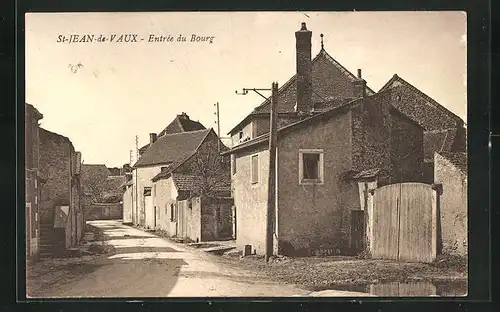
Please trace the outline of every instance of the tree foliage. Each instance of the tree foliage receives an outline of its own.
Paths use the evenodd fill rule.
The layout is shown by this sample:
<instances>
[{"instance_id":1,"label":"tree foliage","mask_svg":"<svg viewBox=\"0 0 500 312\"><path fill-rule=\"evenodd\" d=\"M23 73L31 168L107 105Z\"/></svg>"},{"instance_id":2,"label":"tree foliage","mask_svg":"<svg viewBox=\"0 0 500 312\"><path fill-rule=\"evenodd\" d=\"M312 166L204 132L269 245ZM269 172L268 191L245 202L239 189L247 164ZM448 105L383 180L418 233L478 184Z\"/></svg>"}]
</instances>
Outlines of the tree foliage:
<instances>
[{"instance_id":1,"label":"tree foliage","mask_svg":"<svg viewBox=\"0 0 500 312\"><path fill-rule=\"evenodd\" d=\"M191 173L196 176L197 182L193 187L192 195L199 196L210 196L215 195L222 189L229 186L230 180L230 160L229 156L220 156L218 143L215 139L210 141L207 141L199 148L197 153L191 158ZM220 146L222 151L227 149L221 142Z\"/></svg>"}]
</instances>

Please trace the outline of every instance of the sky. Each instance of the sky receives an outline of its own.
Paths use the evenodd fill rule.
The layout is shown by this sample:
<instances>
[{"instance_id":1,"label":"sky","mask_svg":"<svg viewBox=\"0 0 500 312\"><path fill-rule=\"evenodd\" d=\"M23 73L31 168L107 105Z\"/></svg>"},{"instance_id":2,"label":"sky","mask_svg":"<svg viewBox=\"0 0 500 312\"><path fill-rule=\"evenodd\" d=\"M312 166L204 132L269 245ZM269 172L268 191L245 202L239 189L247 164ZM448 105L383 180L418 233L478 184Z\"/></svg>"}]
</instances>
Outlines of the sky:
<instances>
[{"instance_id":1,"label":"sky","mask_svg":"<svg viewBox=\"0 0 500 312\"><path fill-rule=\"evenodd\" d=\"M295 33L304 21L312 32L312 57L320 51L320 34L324 33L324 48L331 56L355 75L359 67L369 87L377 92L395 73L466 121L466 14L461 12L189 12L136 13L26 13L26 102L35 106L44 116L40 122L43 128L67 136L82 155L85 164L103 164L112 167L129 163L130 149L135 156L135 138L137 134L140 147L149 142L149 133L162 131L179 113L184 112L207 127L217 129L214 103L219 102L221 137L225 135L263 100L255 92L244 96L234 93L243 88L269 88L274 80L281 86L295 73ZM57 42L65 36L79 35L79 39L87 35L94 35L94 42ZM173 42L149 42L149 36L173 36ZM135 34L138 42L117 42L121 34ZM193 35L213 39L197 42L190 42ZM116 35L112 41L96 42L100 35L107 38ZM186 42L177 42L179 35L186 37Z\"/></svg>"}]
</instances>

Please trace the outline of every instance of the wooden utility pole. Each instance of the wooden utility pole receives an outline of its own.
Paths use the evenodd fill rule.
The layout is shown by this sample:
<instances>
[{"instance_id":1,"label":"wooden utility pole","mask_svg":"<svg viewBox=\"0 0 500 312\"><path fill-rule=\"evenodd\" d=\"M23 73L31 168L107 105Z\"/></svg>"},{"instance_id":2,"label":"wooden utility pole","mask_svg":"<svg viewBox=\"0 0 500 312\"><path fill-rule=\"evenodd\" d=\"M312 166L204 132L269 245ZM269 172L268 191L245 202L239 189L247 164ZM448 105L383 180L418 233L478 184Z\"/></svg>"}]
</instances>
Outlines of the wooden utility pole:
<instances>
[{"instance_id":1,"label":"wooden utility pole","mask_svg":"<svg viewBox=\"0 0 500 312\"><path fill-rule=\"evenodd\" d=\"M268 201L266 214L265 247L265 261L268 262L273 253L274 245L274 239L273 241L274 232L276 200L276 157L277 135L277 118L276 109L277 105L278 83L273 82L271 89L253 88L243 88L243 92L234 91L236 94L243 95L247 95L249 91L253 91L270 103L270 121L269 144L269 150L270 158L269 165L268 188ZM272 91L271 99L264 96L260 91Z\"/></svg>"},{"instance_id":2,"label":"wooden utility pole","mask_svg":"<svg viewBox=\"0 0 500 312\"><path fill-rule=\"evenodd\" d=\"M270 121L269 144L269 164L268 187L267 213L266 242L266 250L265 259L267 263L273 254L274 244L274 239L273 239L275 227L275 217L276 183L276 158L277 136L277 130L276 109L277 105L278 83L273 82L272 87L272 93L270 107Z\"/></svg>"},{"instance_id":3,"label":"wooden utility pole","mask_svg":"<svg viewBox=\"0 0 500 312\"><path fill-rule=\"evenodd\" d=\"M218 140L218 151L220 154L220 141L221 143L220 136L220 126L219 109L219 103L217 102L218 103L214 104L216 107L216 113L215 111L216 117L217 130Z\"/></svg>"}]
</instances>

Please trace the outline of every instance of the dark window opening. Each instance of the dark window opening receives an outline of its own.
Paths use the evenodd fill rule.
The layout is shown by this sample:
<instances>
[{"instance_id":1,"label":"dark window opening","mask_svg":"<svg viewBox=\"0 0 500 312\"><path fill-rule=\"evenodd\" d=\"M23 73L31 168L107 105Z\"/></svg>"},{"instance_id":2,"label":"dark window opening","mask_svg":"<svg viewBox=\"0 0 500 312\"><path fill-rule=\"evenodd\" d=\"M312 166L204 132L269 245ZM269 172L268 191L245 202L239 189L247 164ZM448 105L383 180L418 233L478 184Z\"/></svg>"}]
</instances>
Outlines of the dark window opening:
<instances>
[{"instance_id":1,"label":"dark window opening","mask_svg":"<svg viewBox=\"0 0 500 312\"><path fill-rule=\"evenodd\" d=\"M236 157L234 154L232 155L231 156L232 165L231 163L232 170L232 173L233 175L236 174Z\"/></svg>"},{"instance_id":2,"label":"dark window opening","mask_svg":"<svg viewBox=\"0 0 500 312\"><path fill-rule=\"evenodd\" d=\"M173 221L171 222L175 221L175 209L174 204L171 204L170 207L170 221Z\"/></svg>"},{"instance_id":3,"label":"dark window opening","mask_svg":"<svg viewBox=\"0 0 500 312\"><path fill-rule=\"evenodd\" d=\"M251 157L251 183L253 184L258 183L259 176L258 173L258 167L259 169L258 162L258 155L255 155Z\"/></svg>"},{"instance_id":4,"label":"dark window opening","mask_svg":"<svg viewBox=\"0 0 500 312\"><path fill-rule=\"evenodd\" d=\"M320 178L319 171L319 160L320 158L318 153L304 153L303 156L303 179L308 180L316 180Z\"/></svg>"}]
</instances>

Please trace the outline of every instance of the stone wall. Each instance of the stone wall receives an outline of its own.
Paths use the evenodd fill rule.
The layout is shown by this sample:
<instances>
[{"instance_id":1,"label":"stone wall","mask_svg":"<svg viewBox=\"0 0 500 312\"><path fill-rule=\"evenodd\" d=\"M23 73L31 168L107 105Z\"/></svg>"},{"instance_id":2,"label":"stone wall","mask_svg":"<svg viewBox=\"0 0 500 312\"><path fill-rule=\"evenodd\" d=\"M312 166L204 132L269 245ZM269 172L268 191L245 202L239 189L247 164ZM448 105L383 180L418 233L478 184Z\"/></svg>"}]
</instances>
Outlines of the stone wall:
<instances>
[{"instance_id":1,"label":"stone wall","mask_svg":"<svg viewBox=\"0 0 500 312\"><path fill-rule=\"evenodd\" d=\"M423 136L424 136L423 128L416 124L406 117L394 110L391 111L391 165L396 178L391 182L395 183L404 182L425 182L425 175L423 162L424 158Z\"/></svg>"},{"instance_id":2,"label":"stone wall","mask_svg":"<svg viewBox=\"0 0 500 312\"><path fill-rule=\"evenodd\" d=\"M40 212L41 222L53 223L53 213L56 206L70 206L71 197L70 196L71 179L70 175L71 171L70 162L71 152L75 150L67 138L45 130L41 128L40 135L40 170L42 175L47 178L43 186L42 191L40 207Z\"/></svg>"},{"instance_id":3,"label":"stone wall","mask_svg":"<svg viewBox=\"0 0 500 312\"><path fill-rule=\"evenodd\" d=\"M86 207L84 213L84 217L86 221L93 220L111 220L122 219L123 217L122 205L119 203L92 203Z\"/></svg>"},{"instance_id":4,"label":"stone wall","mask_svg":"<svg viewBox=\"0 0 500 312\"><path fill-rule=\"evenodd\" d=\"M360 171L375 168L382 168L389 169L390 165L391 131L391 117L389 112L390 106L382 103L376 102L367 97L361 104L352 110L352 154L353 170Z\"/></svg>"},{"instance_id":5,"label":"stone wall","mask_svg":"<svg viewBox=\"0 0 500 312\"><path fill-rule=\"evenodd\" d=\"M440 221L438 229L440 229L440 248L442 253L449 254L455 254L465 256L468 254L468 237L467 214L467 194L468 190L467 185L467 175L462 172L444 157L436 153L434 163L435 183L442 183L442 193L439 199L439 209Z\"/></svg>"}]
</instances>

